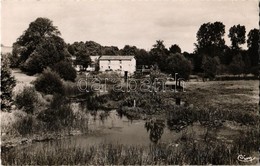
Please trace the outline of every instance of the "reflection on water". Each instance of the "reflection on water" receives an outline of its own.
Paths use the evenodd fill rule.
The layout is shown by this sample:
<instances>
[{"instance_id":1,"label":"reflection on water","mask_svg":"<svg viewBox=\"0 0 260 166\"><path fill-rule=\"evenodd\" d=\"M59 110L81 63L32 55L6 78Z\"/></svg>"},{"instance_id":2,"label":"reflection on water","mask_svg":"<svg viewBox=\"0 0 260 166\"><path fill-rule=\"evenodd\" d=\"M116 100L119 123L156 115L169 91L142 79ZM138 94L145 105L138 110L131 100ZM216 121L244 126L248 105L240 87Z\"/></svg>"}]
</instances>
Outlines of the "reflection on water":
<instances>
[{"instance_id":1,"label":"reflection on water","mask_svg":"<svg viewBox=\"0 0 260 166\"><path fill-rule=\"evenodd\" d=\"M155 143L159 143L157 142L161 139L165 126L165 121L163 120L152 119L147 121L146 120L145 127L148 132L150 131L149 137L152 142Z\"/></svg>"},{"instance_id":2,"label":"reflection on water","mask_svg":"<svg viewBox=\"0 0 260 166\"><path fill-rule=\"evenodd\" d=\"M34 151L43 147L47 147L52 148L52 146L61 144L63 146L77 146L83 148L87 148L94 145L105 144L113 144L136 145L140 145L148 147L152 143L171 143L175 142L183 136L183 132L177 132L174 130L170 130L171 127L167 124L167 120L152 119L147 121L141 120L130 120L123 116L119 116L116 110L110 111L95 111L88 114L88 128L90 131L88 134L69 137L65 139L59 140L55 140L47 142L40 142L34 143L28 147L23 147L30 151ZM184 128L186 133L194 133L194 138L197 138L205 134L205 128L197 124ZM217 133L227 133L226 137L233 135L228 131L224 132L221 130Z\"/></svg>"}]
</instances>

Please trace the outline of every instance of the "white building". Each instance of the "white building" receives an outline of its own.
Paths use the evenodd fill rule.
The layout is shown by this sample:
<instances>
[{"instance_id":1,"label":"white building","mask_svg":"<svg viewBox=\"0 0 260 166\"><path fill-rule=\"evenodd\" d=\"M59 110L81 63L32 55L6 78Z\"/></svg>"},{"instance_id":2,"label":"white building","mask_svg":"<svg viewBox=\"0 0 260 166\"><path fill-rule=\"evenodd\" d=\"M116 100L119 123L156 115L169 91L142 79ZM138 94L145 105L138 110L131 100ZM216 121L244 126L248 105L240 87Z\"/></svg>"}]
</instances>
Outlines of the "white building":
<instances>
[{"instance_id":1,"label":"white building","mask_svg":"<svg viewBox=\"0 0 260 166\"><path fill-rule=\"evenodd\" d=\"M117 55L111 56L104 55L99 58L99 64L100 70L101 72L108 71L117 71L123 75L127 74L129 75L133 75L136 70L136 60L134 56L115 56Z\"/></svg>"}]
</instances>

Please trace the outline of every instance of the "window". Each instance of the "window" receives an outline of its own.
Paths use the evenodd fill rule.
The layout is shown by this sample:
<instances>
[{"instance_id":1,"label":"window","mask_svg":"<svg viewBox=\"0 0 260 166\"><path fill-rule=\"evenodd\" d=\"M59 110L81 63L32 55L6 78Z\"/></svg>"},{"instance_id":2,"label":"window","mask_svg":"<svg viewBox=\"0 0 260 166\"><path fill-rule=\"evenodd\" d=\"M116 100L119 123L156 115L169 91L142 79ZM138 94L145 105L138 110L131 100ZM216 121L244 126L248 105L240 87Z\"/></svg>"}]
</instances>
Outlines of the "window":
<instances>
[{"instance_id":1,"label":"window","mask_svg":"<svg viewBox=\"0 0 260 166\"><path fill-rule=\"evenodd\" d=\"M110 66L107 67L110 69Z\"/></svg>"},{"instance_id":2,"label":"window","mask_svg":"<svg viewBox=\"0 0 260 166\"><path fill-rule=\"evenodd\" d=\"M122 64L122 60L119 60L119 63Z\"/></svg>"},{"instance_id":3,"label":"window","mask_svg":"<svg viewBox=\"0 0 260 166\"><path fill-rule=\"evenodd\" d=\"M120 69L122 69L122 66L120 64Z\"/></svg>"},{"instance_id":4,"label":"window","mask_svg":"<svg viewBox=\"0 0 260 166\"><path fill-rule=\"evenodd\" d=\"M108 60L108 63L111 64L111 60Z\"/></svg>"}]
</instances>

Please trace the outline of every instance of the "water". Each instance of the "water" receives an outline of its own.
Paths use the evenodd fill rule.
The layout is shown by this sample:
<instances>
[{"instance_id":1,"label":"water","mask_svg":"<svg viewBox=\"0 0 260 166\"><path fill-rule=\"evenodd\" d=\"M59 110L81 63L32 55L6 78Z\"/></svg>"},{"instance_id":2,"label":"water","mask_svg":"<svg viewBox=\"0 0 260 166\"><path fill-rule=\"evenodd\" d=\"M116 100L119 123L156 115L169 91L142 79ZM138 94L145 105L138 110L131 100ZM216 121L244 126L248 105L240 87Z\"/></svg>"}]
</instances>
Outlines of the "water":
<instances>
[{"instance_id":1,"label":"water","mask_svg":"<svg viewBox=\"0 0 260 166\"><path fill-rule=\"evenodd\" d=\"M203 136L206 132L205 128L197 124L188 127L180 132L172 131L167 128L166 121L162 120L156 121L130 120L125 117L120 117L115 109L109 112L107 118L100 118L104 113L104 111L97 111L97 114L95 116L88 113L89 122L88 127L92 132L82 135L78 135L69 137L59 140L54 140L46 142L40 142L34 143L30 145L19 147L20 150L25 149L32 151L37 151L37 149L41 149L44 147L52 148L54 146L71 147L80 147L87 148L94 145L105 144L114 144L135 145L148 146L154 143L174 143L186 133L193 133L195 138L199 138ZM221 129L216 133L223 133L222 137L230 138L230 137L235 135L236 133L228 131L225 129Z\"/></svg>"}]
</instances>

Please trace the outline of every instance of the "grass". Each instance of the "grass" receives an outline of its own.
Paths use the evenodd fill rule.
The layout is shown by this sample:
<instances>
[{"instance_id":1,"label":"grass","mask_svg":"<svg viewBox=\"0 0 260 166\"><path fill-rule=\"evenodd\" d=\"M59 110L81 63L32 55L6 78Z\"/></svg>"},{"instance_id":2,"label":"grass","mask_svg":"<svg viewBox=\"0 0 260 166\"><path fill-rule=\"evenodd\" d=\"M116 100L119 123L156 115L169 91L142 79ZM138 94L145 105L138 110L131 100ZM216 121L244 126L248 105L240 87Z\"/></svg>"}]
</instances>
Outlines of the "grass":
<instances>
[{"instance_id":1,"label":"grass","mask_svg":"<svg viewBox=\"0 0 260 166\"><path fill-rule=\"evenodd\" d=\"M36 80L37 76L29 76L23 73L18 69L12 69L12 75L15 77L16 81L17 79L16 86L13 91L15 92L19 92L20 91L26 86L32 86L32 84L31 83Z\"/></svg>"},{"instance_id":2,"label":"grass","mask_svg":"<svg viewBox=\"0 0 260 166\"><path fill-rule=\"evenodd\" d=\"M202 108L210 108L208 107L226 110L239 110L245 112L257 112L258 110L259 94L259 90L258 86L260 81L253 80L247 81L242 80L240 81L221 81L199 82L186 82L186 92L182 95L183 99L189 103Z\"/></svg>"},{"instance_id":3,"label":"grass","mask_svg":"<svg viewBox=\"0 0 260 166\"><path fill-rule=\"evenodd\" d=\"M244 133L232 143L227 143L220 140L216 140L214 137L214 132L207 133L202 141L194 140L192 134L183 134L179 141L175 143L169 144L162 143L158 144L151 144L148 146L136 146L117 144L104 144L92 145L86 148L80 147L76 145L68 145L61 142L63 141L50 143L35 150L17 149L12 149L7 152L4 151L1 155L2 161L5 166L10 164L18 165L22 164L29 165L76 165L80 164L89 165L181 165L185 164L200 165L210 164L219 165L235 165L242 164L237 159L238 154L242 154L250 156L259 144L259 140L255 141L260 135L259 131L255 130L249 130L248 132ZM256 164L256 160L252 163L245 163L248 164Z\"/></svg>"}]
</instances>

